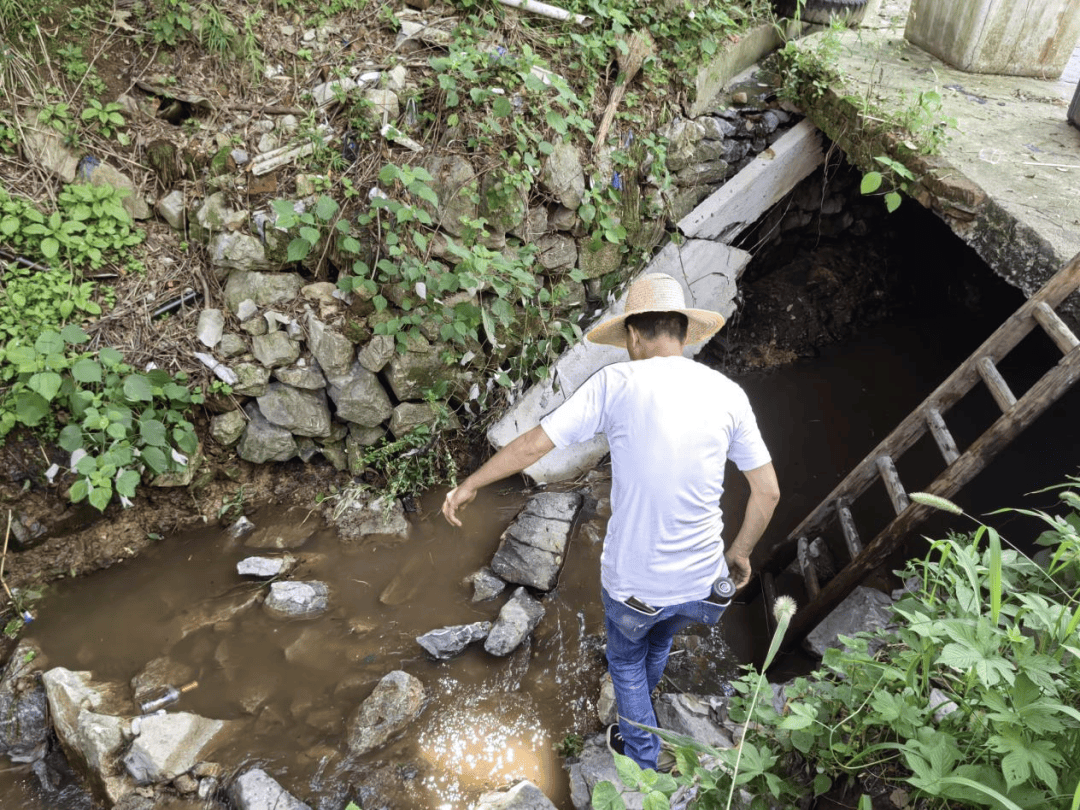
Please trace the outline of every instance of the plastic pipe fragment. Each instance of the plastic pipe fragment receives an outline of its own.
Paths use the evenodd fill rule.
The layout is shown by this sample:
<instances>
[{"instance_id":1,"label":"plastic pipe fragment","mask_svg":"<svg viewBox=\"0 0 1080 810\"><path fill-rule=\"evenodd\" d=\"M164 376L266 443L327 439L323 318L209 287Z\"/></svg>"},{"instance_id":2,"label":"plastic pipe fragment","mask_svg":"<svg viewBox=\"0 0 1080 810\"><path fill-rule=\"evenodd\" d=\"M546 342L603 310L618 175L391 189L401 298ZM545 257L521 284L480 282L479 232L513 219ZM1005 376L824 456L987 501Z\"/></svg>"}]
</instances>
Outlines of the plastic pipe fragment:
<instances>
[{"instance_id":1,"label":"plastic pipe fragment","mask_svg":"<svg viewBox=\"0 0 1080 810\"><path fill-rule=\"evenodd\" d=\"M564 9L534 0L497 0L504 5L519 8L525 11L538 14L562 21L570 20L583 27L587 28L591 26L593 20L585 15L572 13Z\"/></svg>"}]
</instances>

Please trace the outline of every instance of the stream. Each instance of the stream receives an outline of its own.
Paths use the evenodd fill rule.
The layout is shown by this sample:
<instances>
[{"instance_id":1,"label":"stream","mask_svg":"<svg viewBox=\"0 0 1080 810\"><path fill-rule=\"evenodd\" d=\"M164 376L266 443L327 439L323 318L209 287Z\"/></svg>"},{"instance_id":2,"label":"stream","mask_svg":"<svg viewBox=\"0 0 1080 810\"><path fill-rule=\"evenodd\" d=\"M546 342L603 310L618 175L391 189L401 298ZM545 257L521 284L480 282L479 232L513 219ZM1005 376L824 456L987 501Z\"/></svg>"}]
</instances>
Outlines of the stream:
<instances>
[{"instance_id":1,"label":"stream","mask_svg":"<svg viewBox=\"0 0 1080 810\"><path fill-rule=\"evenodd\" d=\"M422 810L466 810L481 792L526 778L539 785L561 810L571 808L565 771L554 747L568 735L599 731L594 705L603 668L598 573L600 543L580 529L573 538L558 586L543 599L547 612L528 645L505 659L494 659L476 645L448 663L432 662L414 640L433 628L495 618L503 599L474 604L463 578L487 563L526 496L520 480L489 487L464 514L464 529L452 529L437 514L443 491L426 493L407 540L376 536L347 545L319 524L299 553L303 565L289 578L322 580L330 586L331 609L316 620L283 623L252 609L184 636L185 617L216 601L266 586L237 577L236 562L255 553L215 526L162 540L147 554L84 578L59 581L36 607L37 618L27 631L43 648L50 665L91 671L96 679L126 682L163 653L189 666L199 684L174 709L249 723L241 748L220 759L260 764L298 798L326 810L375 795L389 807ZM737 378L750 396L779 474L784 497L756 557L764 557L861 458L1020 303L1019 293L1006 289L975 315L954 303L912 309L861 331L854 339L822 349L818 357ZM1022 492L1057 483L1076 471L1076 459L1050 452L1080 405L1080 391L1072 391L964 492L961 501L971 514L1020 504ZM357 762L343 761L345 720L384 674L403 668L424 682L430 701L406 734ZM759 598L729 611L720 630L710 635L695 667L673 657L669 687L707 691L740 661L752 660L766 646ZM90 808L93 804L76 787L45 795L27 766L8 765L0 774L0 807L32 810ZM267 509L248 515L257 526L302 526L318 519L299 510ZM734 531L747 493L733 470L724 504L729 530ZM1023 377L1047 351L1034 344L1002 371ZM976 400L956 431L987 410ZM1033 505L1046 508L1054 498L1043 494Z\"/></svg>"}]
</instances>

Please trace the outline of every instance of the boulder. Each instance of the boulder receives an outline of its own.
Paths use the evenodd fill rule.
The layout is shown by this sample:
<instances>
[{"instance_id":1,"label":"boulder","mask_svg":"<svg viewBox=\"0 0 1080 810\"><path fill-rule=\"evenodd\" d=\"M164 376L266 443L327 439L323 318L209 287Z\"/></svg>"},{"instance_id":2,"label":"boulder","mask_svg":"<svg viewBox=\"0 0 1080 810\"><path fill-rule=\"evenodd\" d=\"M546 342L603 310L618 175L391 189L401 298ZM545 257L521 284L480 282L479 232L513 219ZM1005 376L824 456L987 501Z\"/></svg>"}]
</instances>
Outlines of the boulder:
<instances>
[{"instance_id":1,"label":"boulder","mask_svg":"<svg viewBox=\"0 0 1080 810\"><path fill-rule=\"evenodd\" d=\"M363 92L362 97L368 104L367 113L378 125L388 120L393 123L400 115L400 104L397 94L389 89L371 89Z\"/></svg>"},{"instance_id":2,"label":"boulder","mask_svg":"<svg viewBox=\"0 0 1080 810\"><path fill-rule=\"evenodd\" d=\"M440 226L450 234L461 236L466 230L465 220L475 220L478 215L476 176L474 169L467 159L458 154L437 156L428 162L426 167L433 178L431 185L439 200L438 207L427 206Z\"/></svg>"},{"instance_id":3,"label":"boulder","mask_svg":"<svg viewBox=\"0 0 1080 810\"><path fill-rule=\"evenodd\" d=\"M626 810L642 810L644 803L644 795L624 786L618 774L613 757L607 746L605 735L601 733L588 736L585 740L584 746L576 761L568 764L571 800L575 810L588 810L592 808L591 797L596 785L605 781L613 783L622 797Z\"/></svg>"},{"instance_id":4,"label":"boulder","mask_svg":"<svg viewBox=\"0 0 1080 810\"><path fill-rule=\"evenodd\" d=\"M291 555L286 554L278 557L266 557L256 556L246 558L237 563L237 574L240 576L253 577L257 579L270 579L284 575L295 565L296 559Z\"/></svg>"},{"instance_id":5,"label":"boulder","mask_svg":"<svg viewBox=\"0 0 1080 810\"><path fill-rule=\"evenodd\" d=\"M340 376L348 373L352 365L356 353L353 343L344 336L328 327L312 315L308 315L307 328L308 345L312 353L327 376Z\"/></svg>"},{"instance_id":6,"label":"boulder","mask_svg":"<svg viewBox=\"0 0 1080 810\"><path fill-rule=\"evenodd\" d=\"M494 574L490 569L486 567L464 578L464 584L471 584L474 592L472 598L472 602L488 601L494 598L504 591L507 586L506 582Z\"/></svg>"},{"instance_id":7,"label":"boulder","mask_svg":"<svg viewBox=\"0 0 1080 810\"><path fill-rule=\"evenodd\" d=\"M381 679L370 696L362 703L349 724L347 743L352 754L361 755L382 746L394 735L403 730L422 710L425 695L423 685L416 677L397 669Z\"/></svg>"},{"instance_id":8,"label":"boulder","mask_svg":"<svg viewBox=\"0 0 1080 810\"><path fill-rule=\"evenodd\" d=\"M231 447L237 443L243 434L248 422L243 413L237 410L233 410L213 417L210 421L210 435L219 444L226 447Z\"/></svg>"},{"instance_id":9,"label":"boulder","mask_svg":"<svg viewBox=\"0 0 1080 810\"><path fill-rule=\"evenodd\" d=\"M272 424L263 416L254 402L250 402L243 408L248 417L248 424L236 450L242 459L259 464L271 461L285 461L296 455L297 451L296 441L288 430Z\"/></svg>"},{"instance_id":10,"label":"boulder","mask_svg":"<svg viewBox=\"0 0 1080 810\"><path fill-rule=\"evenodd\" d=\"M290 338L285 331L274 331L267 334L254 336L252 340L252 352L259 363L268 368L272 368L290 365L298 359L300 352L298 343Z\"/></svg>"},{"instance_id":11,"label":"boulder","mask_svg":"<svg viewBox=\"0 0 1080 810\"><path fill-rule=\"evenodd\" d=\"M724 696L700 696L682 693L662 693L654 704L659 727L681 734L690 736L702 743L721 749L733 747L735 735L733 730L726 728L728 698Z\"/></svg>"},{"instance_id":12,"label":"boulder","mask_svg":"<svg viewBox=\"0 0 1080 810\"><path fill-rule=\"evenodd\" d=\"M893 601L889 595L875 589L862 586L858 586L806 636L805 645L815 654L821 658L830 647L842 648L844 644L839 640L840 635L851 637L862 631L871 632L880 631L890 623L892 616L891 608Z\"/></svg>"},{"instance_id":13,"label":"boulder","mask_svg":"<svg viewBox=\"0 0 1080 810\"><path fill-rule=\"evenodd\" d=\"M280 784L260 768L253 768L240 775L229 786L226 792L236 810L311 810L310 806L298 800L282 788Z\"/></svg>"},{"instance_id":14,"label":"boulder","mask_svg":"<svg viewBox=\"0 0 1080 810\"><path fill-rule=\"evenodd\" d=\"M389 423L389 429L395 438L400 438L417 427L424 425L434 425L438 419L438 412L434 404L430 403L404 402L394 407Z\"/></svg>"},{"instance_id":15,"label":"boulder","mask_svg":"<svg viewBox=\"0 0 1080 810\"><path fill-rule=\"evenodd\" d=\"M585 178L580 150L571 143L563 141L557 144L545 163L541 180L541 185L564 206L569 209L575 211L580 207L585 191Z\"/></svg>"},{"instance_id":16,"label":"boulder","mask_svg":"<svg viewBox=\"0 0 1080 810\"><path fill-rule=\"evenodd\" d=\"M231 232L222 232L212 237L209 245L210 263L217 267L242 271L253 271L269 267L263 243L256 237L245 233Z\"/></svg>"},{"instance_id":17,"label":"boulder","mask_svg":"<svg viewBox=\"0 0 1080 810\"><path fill-rule=\"evenodd\" d=\"M232 724L225 721L208 719L194 714L183 712L174 712L161 715L143 716L140 721L140 732L133 740L130 748L123 758L123 764L129 775L139 784L151 784L170 781L187 772L203 757L203 753L218 739L224 737Z\"/></svg>"},{"instance_id":18,"label":"boulder","mask_svg":"<svg viewBox=\"0 0 1080 810\"><path fill-rule=\"evenodd\" d=\"M239 363L232 369L236 379L232 386L233 393L242 396L250 396L257 397L261 396L266 392L271 373L270 369L258 363Z\"/></svg>"},{"instance_id":19,"label":"boulder","mask_svg":"<svg viewBox=\"0 0 1080 810\"><path fill-rule=\"evenodd\" d=\"M416 638L417 643L436 659L441 660L448 660L461 652L472 642L484 640L487 636L492 626L491 622L483 621L469 624L450 626L428 632Z\"/></svg>"},{"instance_id":20,"label":"boulder","mask_svg":"<svg viewBox=\"0 0 1080 810\"><path fill-rule=\"evenodd\" d=\"M262 600L262 593L259 589L242 588L193 603L167 625L163 635L171 640L179 641L200 630L229 621L251 609Z\"/></svg>"},{"instance_id":21,"label":"boulder","mask_svg":"<svg viewBox=\"0 0 1080 810\"><path fill-rule=\"evenodd\" d=\"M556 584L569 540L573 521L581 504L581 495L577 493L542 493L530 499L511 525L502 534L500 545L491 562L491 570L505 581L549 591Z\"/></svg>"},{"instance_id":22,"label":"boulder","mask_svg":"<svg viewBox=\"0 0 1080 810\"><path fill-rule=\"evenodd\" d=\"M271 383L265 394L256 398L259 408L265 418L272 423L288 430L295 435L309 437L316 436L323 437L331 435L331 416L325 394L322 390L302 390L280 383Z\"/></svg>"},{"instance_id":23,"label":"boulder","mask_svg":"<svg viewBox=\"0 0 1080 810\"><path fill-rule=\"evenodd\" d=\"M195 220L198 226L207 236L226 230L226 225L234 213L229 207L224 192L217 192L208 196L196 212Z\"/></svg>"},{"instance_id":24,"label":"boulder","mask_svg":"<svg viewBox=\"0 0 1080 810\"><path fill-rule=\"evenodd\" d=\"M39 111L32 111L23 127L21 135L21 144L27 160L36 163L50 173L66 183L75 182L80 159L64 145L64 137L57 131L48 126L42 127L29 123Z\"/></svg>"},{"instance_id":25,"label":"boulder","mask_svg":"<svg viewBox=\"0 0 1080 810\"><path fill-rule=\"evenodd\" d=\"M280 519L258 530L247 539L244 544L247 548L264 549L294 549L304 546L317 529L316 521L308 518L308 510L294 505L286 510Z\"/></svg>"},{"instance_id":26,"label":"boulder","mask_svg":"<svg viewBox=\"0 0 1080 810\"><path fill-rule=\"evenodd\" d=\"M556 233L549 233L538 237L535 241L538 249L537 258L538 263L544 270L551 271L566 269L574 267L578 261L578 251L574 241L571 237Z\"/></svg>"},{"instance_id":27,"label":"boulder","mask_svg":"<svg viewBox=\"0 0 1080 810\"><path fill-rule=\"evenodd\" d=\"M183 662L175 660L167 655L163 655L151 660L143 669L132 678L131 683L135 704L140 705L148 700L158 696L164 687L168 685L179 686L190 682L195 679L198 673L194 668Z\"/></svg>"},{"instance_id":28,"label":"boulder","mask_svg":"<svg viewBox=\"0 0 1080 810\"><path fill-rule=\"evenodd\" d=\"M318 367L297 365L293 366L275 368L272 373L276 379L294 388L309 390L316 390L325 388L327 383L325 378Z\"/></svg>"},{"instance_id":29,"label":"boulder","mask_svg":"<svg viewBox=\"0 0 1080 810\"><path fill-rule=\"evenodd\" d=\"M124 192L121 198L122 205L132 218L138 220L150 219L151 211L147 203L138 190L131 178L114 167L91 156L86 156L78 164L78 179L94 186L108 186Z\"/></svg>"},{"instance_id":30,"label":"boulder","mask_svg":"<svg viewBox=\"0 0 1080 810\"><path fill-rule=\"evenodd\" d=\"M438 345L423 351L409 351L402 354L396 353L391 359L385 371L386 379L396 398L401 401L422 399L425 392L440 381L450 382L451 389L455 387L456 370L448 367L442 360Z\"/></svg>"},{"instance_id":31,"label":"boulder","mask_svg":"<svg viewBox=\"0 0 1080 810\"><path fill-rule=\"evenodd\" d=\"M483 794L474 806L472 810L557 810L556 805L535 785L528 781L521 781L509 790L505 792L496 791Z\"/></svg>"},{"instance_id":32,"label":"boulder","mask_svg":"<svg viewBox=\"0 0 1080 810\"><path fill-rule=\"evenodd\" d=\"M239 316L240 303L246 300L252 301L256 307L263 307L289 303L294 300L305 283L302 277L293 273L270 273L238 270L229 274L225 287L224 298L228 309ZM253 309L248 318L255 314ZM241 317L242 321L248 319Z\"/></svg>"},{"instance_id":33,"label":"boulder","mask_svg":"<svg viewBox=\"0 0 1080 810\"><path fill-rule=\"evenodd\" d=\"M289 582L271 582L270 591L264 602L264 609L275 618L313 618L325 612L328 607L329 590L325 583L315 581L309 582Z\"/></svg>"},{"instance_id":34,"label":"boulder","mask_svg":"<svg viewBox=\"0 0 1080 810\"><path fill-rule=\"evenodd\" d=\"M579 239L578 262L578 268L587 278L594 279L615 271L621 267L623 254L620 245L603 240L598 246L589 238Z\"/></svg>"},{"instance_id":35,"label":"boulder","mask_svg":"<svg viewBox=\"0 0 1080 810\"><path fill-rule=\"evenodd\" d=\"M396 342L394 337L390 335L376 335L358 352L357 359L362 367L373 373L377 373L382 370L394 355L396 350Z\"/></svg>"},{"instance_id":36,"label":"boulder","mask_svg":"<svg viewBox=\"0 0 1080 810\"><path fill-rule=\"evenodd\" d=\"M336 529L342 540L358 540L373 535L407 536L409 532L409 525L400 501L395 500L388 505L385 499L370 493L358 493L347 501L338 503L333 510L327 510L327 519Z\"/></svg>"},{"instance_id":37,"label":"boulder","mask_svg":"<svg viewBox=\"0 0 1080 810\"><path fill-rule=\"evenodd\" d=\"M45 659L35 642L23 638L11 653L0 681L0 756L5 756L17 763L35 762L43 758L48 748L50 724L46 692L37 675L45 664Z\"/></svg>"},{"instance_id":38,"label":"boulder","mask_svg":"<svg viewBox=\"0 0 1080 810\"><path fill-rule=\"evenodd\" d=\"M173 190L157 201L155 209L158 214L169 226L178 231L183 231L186 223L186 211L185 196L181 190Z\"/></svg>"},{"instance_id":39,"label":"boulder","mask_svg":"<svg viewBox=\"0 0 1080 810\"><path fill-rule=\"evenodd\" d=\"M375 374L362 367L358 363L354 363L348 375L329 379L330 385L330 395L336 406L336 415L340 419L370 428L379 425L391 416L393 409L389 398Z\"/></svg>"},{"instance_id":40,"label":"boulder","mask_svg":"<svg viewBox=\"0 0 1080 810\"><path fill-rule=\"evenodd\" d=\"M521 644L538 624L545 612L544 607L536 600L529 596L525 588L519 587L508 602L503 606L495 623L489 633L484 646L486 651L495 656L506 656Z\"/></svg>"}]
</instances>

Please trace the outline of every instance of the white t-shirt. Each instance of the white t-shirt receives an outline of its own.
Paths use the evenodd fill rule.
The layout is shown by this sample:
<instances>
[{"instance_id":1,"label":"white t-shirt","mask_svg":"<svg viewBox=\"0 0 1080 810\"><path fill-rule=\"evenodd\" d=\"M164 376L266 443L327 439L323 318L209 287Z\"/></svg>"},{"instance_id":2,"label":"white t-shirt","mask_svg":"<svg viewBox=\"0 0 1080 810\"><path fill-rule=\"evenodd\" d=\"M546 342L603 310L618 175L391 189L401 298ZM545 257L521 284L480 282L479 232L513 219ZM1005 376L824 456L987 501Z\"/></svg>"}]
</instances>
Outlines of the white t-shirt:
<instances>
[{"instance_id":1,"label":"white t-shirt","mask_svg":"<svg viewBox=\"0 0 1080 810\"><path fill-rule=\"evenodd\" d=\"M620 602L632 596L658 607L706 598L715 578L726 573L722 536L723 521L720 507L726 460L731 459L740 470L753 470L771 461L744 391L724 375L688 358L677 356L622 362L606 366L586 381L564 404L541 420L542 429L559 449L603 433L608 437L613 471L610 518L601 559L602 586Z\"/></svg>"}]
</instances>

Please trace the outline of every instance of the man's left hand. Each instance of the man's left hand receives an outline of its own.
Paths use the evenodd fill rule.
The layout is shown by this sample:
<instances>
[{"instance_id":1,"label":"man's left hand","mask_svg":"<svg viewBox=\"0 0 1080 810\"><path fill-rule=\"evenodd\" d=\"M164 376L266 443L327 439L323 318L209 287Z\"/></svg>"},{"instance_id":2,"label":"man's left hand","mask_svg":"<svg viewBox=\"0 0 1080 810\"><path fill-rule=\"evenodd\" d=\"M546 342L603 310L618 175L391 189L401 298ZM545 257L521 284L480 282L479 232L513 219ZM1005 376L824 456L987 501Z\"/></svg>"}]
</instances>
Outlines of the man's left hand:
<instances>
[{"instance_id":1,"label":"man's left hand","mask_svg":"<svg viewBox=\"0 0 1080 810\"><path fill-rule=\"evenodd\" d=\"M728 552L725 556L729 571L729 576L734 583L737 589L740 589L750 582L752 571L749 555L739 555Z\"/></svg>"}]
</instances>

